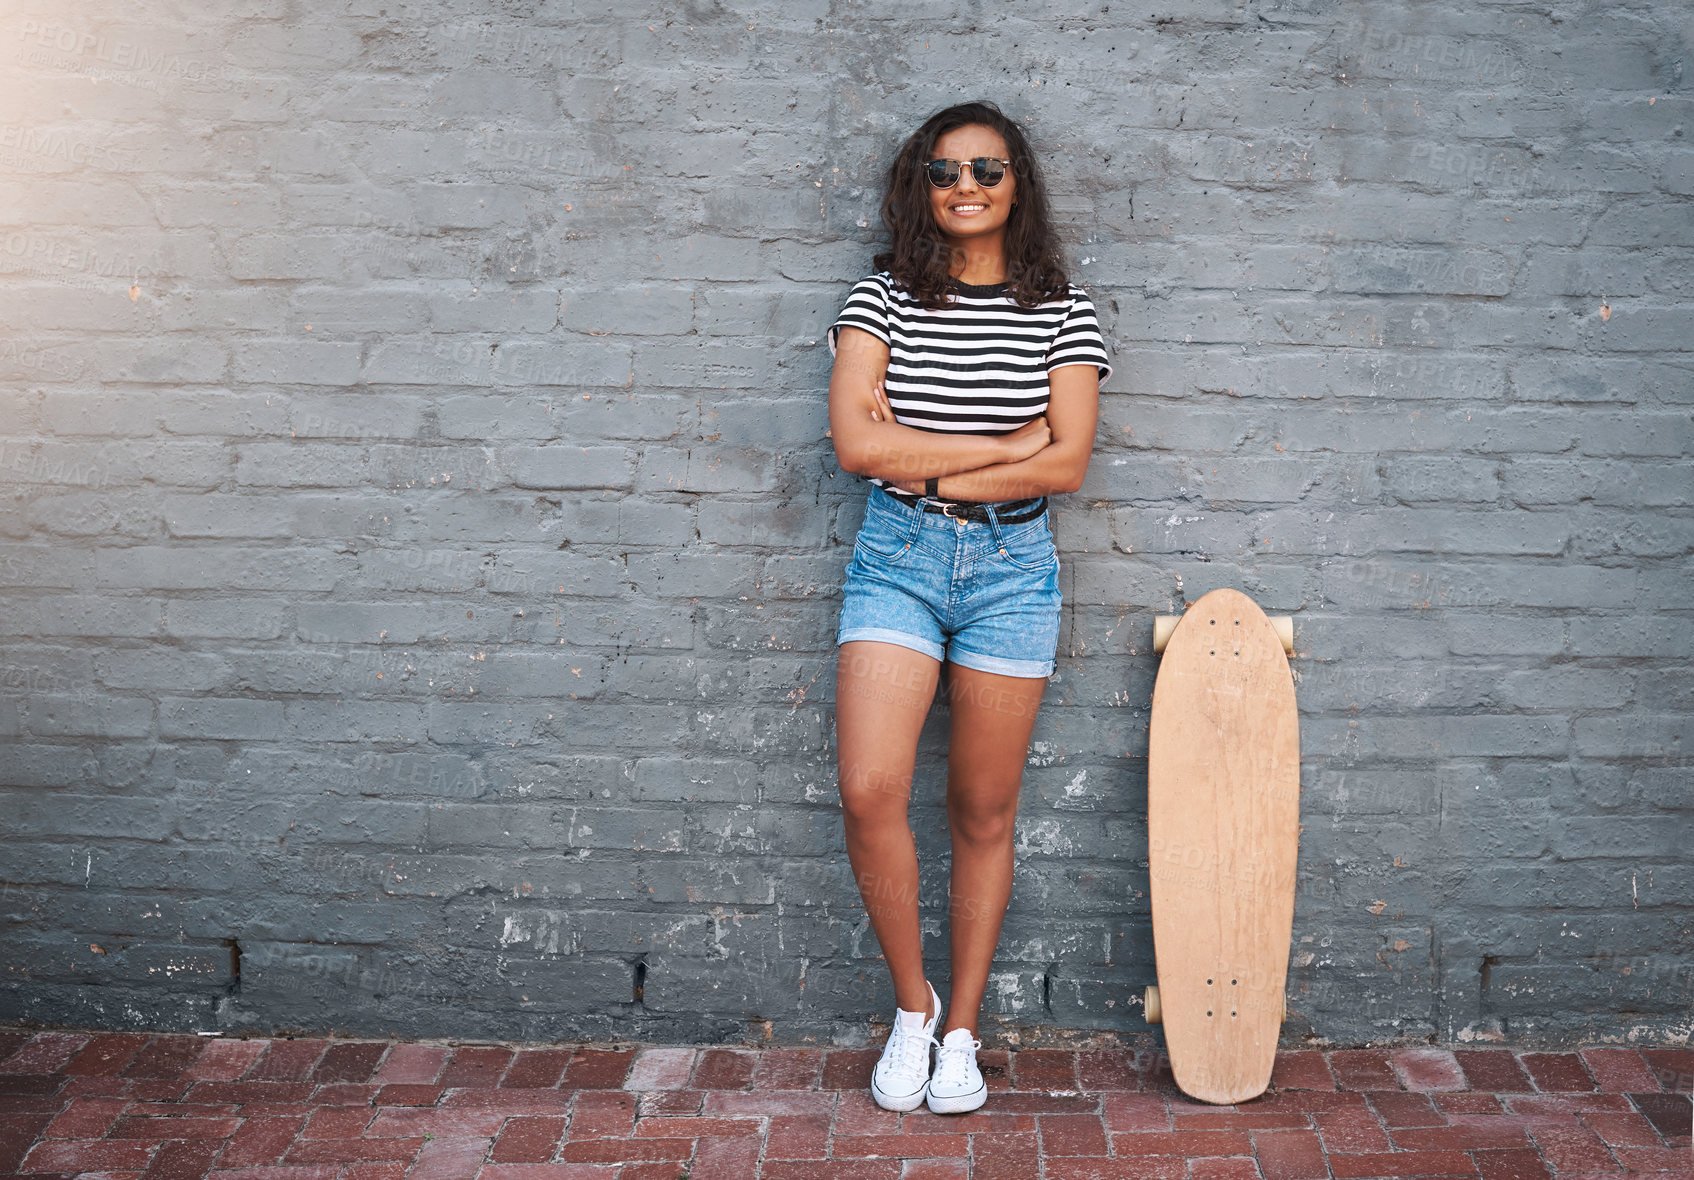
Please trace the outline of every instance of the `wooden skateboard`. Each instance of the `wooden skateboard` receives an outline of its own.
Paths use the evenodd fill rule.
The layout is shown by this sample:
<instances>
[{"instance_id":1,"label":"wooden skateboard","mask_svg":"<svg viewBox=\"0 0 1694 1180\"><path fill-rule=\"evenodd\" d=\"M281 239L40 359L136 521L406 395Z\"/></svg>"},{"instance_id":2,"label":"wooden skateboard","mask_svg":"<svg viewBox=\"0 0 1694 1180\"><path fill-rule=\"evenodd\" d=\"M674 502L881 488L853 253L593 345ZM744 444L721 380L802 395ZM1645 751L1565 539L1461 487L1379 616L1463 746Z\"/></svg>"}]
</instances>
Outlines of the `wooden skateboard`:
<instances>
[{"instance_id":1,"label":"wooden skateboard","mask_svg":"<svg viewBox=\"0 0 1694 1180\"><path fill-rule=\"evenodd\" d=\"M1292 930L1299 821L1298 719L1288 655L1292 650L1292 618L1268 618L1249 596L1228 588L1209 591L1181 615L1156 618L1154 647L1163 654L1154 689L1149 741L1148 816L1150 887L1157 980L1144 994L1147 1020L1163 1024L1174 1081L1186 1094L1208 1103L1231 1104L1259 1096L1269 1084L1284 1011L1284 993Z\"/></svg>"}]
</instances>

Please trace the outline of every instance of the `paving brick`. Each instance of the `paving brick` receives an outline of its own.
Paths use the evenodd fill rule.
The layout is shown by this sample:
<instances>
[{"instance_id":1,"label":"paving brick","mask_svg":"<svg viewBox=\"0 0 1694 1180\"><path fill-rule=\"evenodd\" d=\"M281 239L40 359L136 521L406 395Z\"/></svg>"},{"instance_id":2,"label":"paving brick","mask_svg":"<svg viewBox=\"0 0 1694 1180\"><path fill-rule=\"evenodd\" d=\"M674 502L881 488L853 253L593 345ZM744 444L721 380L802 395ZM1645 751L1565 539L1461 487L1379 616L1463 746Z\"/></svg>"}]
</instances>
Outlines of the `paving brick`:
<instances>
[{"instance_id":1,"label":"paving brick","mask_svg":"<svg viewBox=\"0 0 1694 1180\"><path fill-rule=\"evenodd\" d=\"M715 1135L719 1136L742 1137L759 1134L762 1129L759 1120L754 1118L717 1118L693 1116L654 1116L640 1118L633 1133L639 1137L690 1138Z\"/></svg>"},{"instance_id":2,"label":"paving brick","mask_svg":"<svg viewBox=\"0 0 1694 1180\"><path fill-rule=\"evenodd\" d=\"M131 1169L144 1170L156 1149L156 1144L130 1140L69 1141L63 1140L46 1140L37 1143L26 1155L20 1168L20 1172L64 1172L69 1173Z\"/></svg>"},{"instance_id":3,"label":"paving brick","mask_svg":"<svg viewBox=\"0 0 1694 1180\"><path fill-rule=\"evenodd\" d=\"M130 1103L130 1098L113 1096L88 1096L75 1099L47 1124L44 1134L47 1138L94 1139L104 1137L119 1115Z\"/></svg>"},{"instance_id":4,"label":"paving brick","mask_svg":"<svg viewBox=\"0 0 1694 1180\"><path fill-rule=\"evenodd\" d=\"M1530 1133L1543 1158L1554 1171L1565 1172L1613 1171L1617 1166L1615 1159L1597 1135L1588 1126L1539 1124L1530 1129Z\"/></svg>"},{"instance_id":5,"label":"paving brick","mask_svg":"<svg viewBox=\"0 0 1694 1180\"><path fill-rule=\"evenodd\" d=\"M903 1168L901 1162L896 1160L850 1160L846 1161L777 1161L768 1163L761 1169L760 1180L897 1180Z\"/></svg>"},{"instance_id":6,"label":"paving brick","mask_svg":"<svg viewBox=\"0 0 1694 1180\"><path fill-rule=\"evenodd\" d=\"M1022 1050L1010 1054L1011 1079L1015 1088L1032 1090L1039 1089L1072 1090L1077 1088L1076 1055L1070 1051Z\"/></svg>"},{"instance_id":7,"label":"paving brick","mask_svg":"<svg viewBox=\"0 0 1694 1180\"><path fill-rule=\"evenodd\" d=\"M181 1077L196 1080L231 1080L242 1077L268 1046L268 1041L213 1040L207 1043L199 1057L182 1071Z\"/></svg>"},{"instance_id":8,"label":"paving brick","mask_svg":"<svg viewBox=\"0 0 1694 1180\"><path fill-rule=\"evenodd\" d=\"M886 1110L877 1104L867 1091L854 1090L839 1094L834 1103L834 1118L831 1131L835 1135L864 1135L896 1132L906 1119L922 1119L922 1113L902 1116L899 1112Z\"/></svg>"},{"instance_id":9,"label":"paving brick","mask_svg":"<svg viewBox=\"0 0 1694 1180\"><path fill-rule=\"evenodd\" d=\"M1436 1151L1402 1151L1352 1154L1330 1153L1328 1161L1332 1174L1339 1180L1370 1177L1472 1176L1480 1174L1471 1156L1460 1150L1440 1150Z\"/></svg>"},{"instance_id":10,"label":"paving brick","mask_svg":"<svg viewBox=\"0 0 1694 1180\"><path fill-rule=\"evenodd\" d=\"M1189 1161L1189 1180L1260 1180L1262 1175L1255 1160L1251 1157L1196 1158Z\"/></svg>"},{"instance_id":11,"label":"paving brick","mask_svg":"<svg viewBox=\"0 0 1694 1180\"><path fill-rule=\"evenodd\" d=\"M1107 1155L1109 1146L1102 1118L1094 1114L1048 1114L1040 1116L1037 1120L1043 1154L1048 1157L1072 1155Z\"/></svg>"},{"instance_id":12,"label":"paving brick","mask_svg":"<svg viewBox=\"0 0 1694 1180\"><path fill-rule=\"evenodd\" d=\"M407 1180L474 1180L487 1156L491 1140L485 1137L472 1138L440 1137L424 1143L414 1166L407 1174Z\"/></svg>"},{"instance_id":13,"label":"paving brick","mask_svg":"<svg viewBox=\"0 0 1694 1180\"><path fill-rule=\"evenodd\" d=\"M705 1092L694 1090L660 1090L639 1093L637 1111L639 1117L666 1115L692 1115L702 1113Z\"/></svg>"},{"instance_id":14,"label":"paving brick","mask_svg":"<svg viewBox=\"0 0 1694 1180\"><path fill-rule=\"evenodd\" d=\"M965 1159L907 1159L900 1174L902 1180L968 1180L970 1173L969 1161Z\"/></svg>"},{"instance_id":15,"label":"paving brick","mask_svg":"<svg viewBox=\"0 0 1694 1180\"><path fill-rule=\"evenodd\" d=\"M1299 1089L1320 1090L1334 1090L1336 1085L1324 1053L1316 1051L1278 1051L1270 1084L1277 1090Z\"/></svg>"},{"instance_id":16,"label":"paving brick","mask_svg":"<svg viewBox=\"0 0 1694 1180\"><path fill-rule=\"evenodd\" d=\"M506 1120L504 1127L495 1141L490 1159L496 1163L543 1163L551 1160L564 1136L566 1119L562 1117L532 1116L521 1116Z\"/></svg>"},{"instance_id":17,"label":"paving brick","mask_svg":"<svg viewBox=\"0 0 1694 1180\"><path fill-rule=\"evenodd\" d=\"M295 1164L341 1163L389 1160L407 1162L415 1160L425 1141L422 1137L408 1138L339 1138L310 1140L298 1139L288 1149L282 1158L282 1163Z\"/></svg>"},{"instance_id":18,"label":"paving brick","mask_svg":"<svg viewBox=\"0 0 1694 1180\"><path fill-rule=\"evenodd\" d=\"M477 1175L479 1180L607 1180L616 1170L597 1164L492 1164L485 1164ZM630 1173L627 1168L618 1174L622 1175Z\"/></svg>"},{"instance_id":19,"label":"paving brick","mask_svg":"<svg viewBox=\"0 0 1694 1180\"><path fill-rule=\"evenodd\" d=\"M693 1141L686 1139L652 1138L636 1139L610 1138L595 1138L579 1139L572 1136L560 1148L559 1158L566 1162L620 1163L646 1160L687 1160L693 1155Z\"/></svg>"},{"instance_id":20,"label":"paving brick","mask_svg":"<svg viewBox=\"0 0 1694 1180\"><path fill-rule=\"evenodd\" d=\"M1255 1102L1244 1106L1195 1111L1186 1109L1174 1109L1172 1113L1177 1130L1232 1129L1307 1129L1310 1125L1309 1114L1297 1109L1274 1109Z\"/></svg>"},{"instance_id":21,"label":"paving brick","mask_svg":"<svg viewBox=\"0 0 1694 1180\"><path fill-rule=\"evenodd\" d=\"M520 1088L550 1088L558 1085L572 1052L567 1049L537 1049L519 1051L499 1084L505 1087Z\"/></svg>"},{"instance_id":22,"label":"paving brick","mask_svg":"<svg viewBox=\"0 0 1694 1180\"><path fill-rule=\"evenodd\" d=\"M91 1038L80 1034L45 1032L36 1034L0 1063L0 1075L11 1074L42 1075L56 1073L86 1045Z\"/></svg>"},{"instance_id":23,"label":"paving brick","mask_svg":"<svg viewBox=\"0 0 1694 1180\"><path fill-rule=\"evenodd\" d=\"M1405 1089L1409 1091L1440 1091L1461 1090L1466 1088L1465 1075L1451 1051L1440 1049L1395 1049L1390 1056L1391 1063Z\"/></svg>"},{"instance_id":24,"label":"paving brick","mask_svg":"<svg viewBox=\"0 0 1694 1180\"><path fill-rule=\"evenodd\" d=\"M1454 1056L1465 1072L1469 1089L1480 1091L1529 1091L1535 1088L1519 1064L1516 1055L1507 1050L1454 1050Z\"/></svg>"},{"instance_id":25,"label":"paving brick","mask_svg":"<svg viewBox=\"0 0 1694 1180\"><path fill-rule=\"evenodd\" d=\"M317 1061L328 1048L328 1042L318 1040L270 1041L267 1050L242 1078L249 1082L297 1082L306 1080Z\"/></svg>"},{"instance_id":26,"label":"paving brick","mask_svg":"<svg viewBox=\"0 0 1694 1180\"><path fill-rule=\"evenodd\" d=\"M1577 1053L1532 1053L1520 1054L1520 1061L1539 1090L1544 1092L1583 1091L1596 1089L1596 1085Z\"/></svg>"},{"instance_id":27,"label":"paving brick","mask_svg":"<svg viewBox=\"0 0 1694 1180\"><path fill-rule=\"evenodd\" d=\"M1472 1153L1483 1180L1550 1180L1551 1174L1537 1151L1533 1150L1480 1150Z\"/></svg>"},{"instance_id":28,"label":"paving brick","mask_svg":"<svg viewBox=\"0 0 1694 1180\"><path fill-rule=\"evenodd\" d=\"M1123 1131L1134 1132L1165 1131L1173 1127L1173 1119L1165 1100L1155 1095L1107 1093L1102 1098L1102 1112L1106 1129L1111 1132Z\"/></svg>"},{"instance_id":29,"label":"paving brick","mask_svg":"<svg viewBox=\"0 0 1694 1180\"><path fill-rule=\"evenodd\" d=\"M697 1142L692 1163L688 1170L689 1180L741 1180L745 1177L757 1174L762 1144L759 1135L730 1137L702 1137Z\"/></svg>"},{"instance_id":30,"label":"paving brick","mask_svg":"<svg viewBox=\"0 0 1694 1180\"><path fill-rule=\"evenodd\" d=\"M593 1137L611 1137L622 1138L631 1135L635 1124L635 1095L620 1091L586 1090L579 1092L576 1096L569 1126L569 1135L572 1140Z\"/></svg>"},{"instance_id":31,"label":"paving brick","mask_svg":"<svg viewBox=\"0 0 1694 1180\"><path fill-rule=\"evenodd\" d=\"M827 1053L823 1072L822 1087L827 1090L868 1089L872 1072L880 1056L881 1049L860 1050L832 1050ZM979 1067L981 1062L981 1056L979 1052Z\"/></svg>"},{"instance_id":32,"label":"paving brick","mask_svg":"<svg viewBox=\"0 0 1694 1180\"><path fill-rule=\"evenodd\" d=\"M1595 1111L1585 1113L1581 1116L1583 1124L1595 1133L1603 1142L1612 1147L1659 1146L1661 1142L1652 1122L1637 1113L1616 1113Z\"/></svg>"},{"instance_id":33,"label":"paving brick","mask_svg":"<svg viewBox=\"0 0 1694 1180\"><path fill-rule=\"evenodd\" d=\"M1390 1137L1397 1147L1409 1150L1455 1150L1466 1151L1487 1148L1531 1147L1524 1124L1503 1116L1497 1119L1433 1127L1413 1127L1390 1129Z\"/></svg>"},{"instance_id":34,"label":"paving brick","mask_svg":"<svg viewBox=\"0 0 1694 1180\"><path fill-rule=\"evenodd\" d=\"M463 1138L492 1137L509 1116L502 1110L447 1110L423 1108L392 1108L378 1112L363 1131L366 1136L375 1137L389 1136L398 1137L431 1136L438 1138ZM369 1111L360 1111L367 1116Z\"/></svg>"},{"instance_id":35,"label":"paving brick","mask_svg":"<svg viewBox=\"0 0 1694 1180\"><path fill-rule=\"evenodd\" d=\"M1640 1052L1658 1078L1662 1090L1686 1094L1694 1092L1694 1049L1678 1048L1659 1048L1643 1047Z\"/></svg>"},{"instance_id":36,"label":"paving brick","mask_svg":"<svg viewBox=\"0 0 1694 1180\"><path fill-rule=\"evenodd\" d=\"M388 1045L382 1042L333 1043L314 1068L311 1079L320 1083L349 1082L360 1083L370 1080Z\"/></svg>"},{"instance_id":37,"label":"paving brick","mask_svg":"<svg viewBox=\"0 0 1694 1180\"><path fill-rule=\"evenodd\" d=\"M1044 1166L1043 1173L1049 1180L1180 1180L1188 1173L1184 1161L1175 1158L1165 1159L1152 1158L1126 1159L1078 1157L1066 1157L1054 1161Z\"/></svg>"},{"instance_id":38,"label":"paving brick","mask_svg":"<svg viewBox=\"0 0 1694 1180\"><path fill-rule=\"evenodd\" d=\"M146 1044L149 1038L144 1034L103 1034L92 1037L58 1072L70 1075L109 1076L118 1074Z\"/></svg>"},{"instance_id":39,"label":"paving brick","mask_svg":"<svg viewBox=\"0 0 1694 1180\"><path fill-rule=\"evenodd\" d=\"M461 1047L456 1049L437 1082L447 1088L477 1088L497 1086L514 1056L512 1050L502 1047Z\"/></svg>"},{"instance_id":40,"label":"paving brick","mask_svg":"<svg viewBox=\"0 0 1694 1180\"><path fill-rule=\"evenodd\" d=\"M1088 1092L1136 1090L1140 1089L1136 1053L1128 1049L1103 1048L1076 1051L1077 1085Z\"/></svg>"},{"instance_id":41,"label":"paving brick","mask_svg":"<svg viewBox=\"0 0 1694 1180\"><path fill-rule=\"evenodd\" d=\"M452 1051L445 1047L401 1043L393 1046L378 1068L374 1080L384 1084L422 1084L435 1082Z\"/></svg>"},{"instance_id":42,"label":"paving brick","mask_svg":"<svg viewBox=\"0 0 1694 1180\"><path fill-rule=\"evenodd\" d=\"M301 1133L304 1139L321 1139L359 1137L373 1121L372 1111L364 1108L318 1107L313 1111Z\"/></svg>"},{"instance_id":43,"label":"paving brick","mask_svg":"<svg viewBox=\"0 0 1694 1180\"><path fill-rule=\"evenodd\" d=\"M1217 1131L1140 1132L1112 1133L1111 1138L1114 1154L1121 1156L1164 1155L1201 1156L1231 1156L1253 1154L1252 1140L1245 1131Z\"/></svg>"},{"instance_id":44,"label":"paving brick","mask_svg":"<svg viewBox=\"0 0 1694 1180\"><path fill-rule=\"evenodd\" d=\"M228 1142L218 1161L219 1169L241 1169L278 1164L305 1124L306 1115L282 1115L278 1116L249 1116Z\"/></svg>"},{"instance_id":45,"label":"paving brick","mask_svg":"<svg viewBox=\"0 0 1694 1180\"><path fill-rule=\"evenodd\" d=\"M639 1091L684 1089L688 1087L697 1052L690 1048L651 1047L641 1050L633 1060L624 1084L627 1089Z\"/></svg>"},{"instance_id":46,"label":"paving brick","mask_svg":"<svg viewBox=\"0 0 1694 1180\"><path fill-rule=\"evenodd\" d=\"M1329 1173L1321 1143L1317 1135L1310 1132L1290 1131L1253 1131L1251 1137L1260 1168L1267 1180L1304 1180L1327 1177Z\"/></svg>"},{"instance_id":47,"label":"paving brick","mask_svg":"<svg viewBox=\"0 0 1694 1180\"><path fill-rule=\"evenodd\" d=\"M835 1105L838 1096L831 1091L776 1091L765 1093L729 1091L704 1091L699 1113L710 1115L804 1114L831 1110Z\"/></svg>"},{"instance_id":48,"label":"paving brick","mask_svg":"<svg viewBox=\"0 0 1694 1180\"><path fill-rule=\"evenodd\" d=\"M1024 1180L1041 1172L1039 1138L1033 1131L1027 1132L982 1132L971 1135L971 1152L973 1180Z\"/></svg>"},{"instance_id":49,"label":"paving brick","mask_svg":"<svg viewBox=\"0 0 1694 1180\"><path fill-rule=\"evenodd\" d=\"M1399 1080L1391 1067L1388 1050L1362 1049L1358 1050L1340 1050L1329 1053L1329 1065L1339 1088L1362 1091L1379 1091L1399 1088Z\"/></svg>"},{"instance_id":50,"label":"paving brick","mask_svg":"<svg viewBox=\"0 0 1694 1180\"><path fill-rule=\"evenodd\" d=\"M774 1115L769 1117L765 1154L767 1160L797 1160L822 1159L827 1158L831 1117L828 1113L810 1114Z\"/></svg>"},{"instance_id":51,"label":"paving brick","mask_svg":"<svg viewBox=\"0 0 1694 1180\"><path fill-rule=\"evenodd\" d=\"M1618 1147L1613 1150L1621 1168L1629 1172L1685 1172L1689 1170L1689 1149L1685 1146L1675 1148L1665 1147Z\"/></svg>"},{"instance_id":52,"label":"paving brick","mask_svg":"<svg viewBox=\"0 0 1694 1180\"><path fill-rule=\"evenodd\" d=\"M637 1053L633 1050L612 1050L580 1049L573 1054L560 1084L571 1089L615 1089L623 1086L632 1061Z\"/></svg>"},{"instance_id":53,"label":"paving brick","mask_svg":"<svg viewBox=\"0 0 1694 1180\"><path fill-rule=\"evenodd\" d=\"M437 1085L392 1084L379 1087L373 1101L377 1106L435 1106L445 1092L445 1088Z\"/></svg>"},{"instance_id":54,"label":"paving brick","mask_svg":"<svg viewBox=\"0 0 1694 1180\"><path fill-rule=\"evenodd\" d=\"M1616 1092L1633 1092L1657 1089L1655 1077L1651 1068L1636 1049L1620 1047L1590 1047L1580 1049L1580 1056L1599 1089Z\"/></svg>"},{"instance_id":55,"label":"paving brick","mask_svg":"<svg viewBox=\"0 0 1694 1180\"><path fill-rule=\"evenodd\" d=\"M211 1168L223 1145L219 1140L167 1141L159 1145L143 1175L143 1180L201 1180Z\"/></svg>"},{"instance_id":56,"label":"paving brick","mask_svg":"<svg viewBox=\"0 0 1694 1180\"><path fill-rule=\"evenodd\" d=\"M964 1134L925 1134L907 1131L886 1135L845 1135L838 1132L832 1137L831 1150L833 1158L840 1159L889 1157L898 1158L963 1157L968 1150L968 1140ZM1053 1154L1044 1149L1044 1156Z\"/></svg>"},{"instance_id":57,"label":"paving brick","mask_svg":"<svg viewBox=\"0 0 1694 1180\"><path fill-rule=\"evenodd\" d=\"M822 1050L806 1049L768 1049L761 1052L752 1079L752 1088L760 1090L814 1089L820 1085L825 1054Z\"/></svg>"},{"instance_id":58,"label":"paving brick","mask_svg":"<svg viewBox=\"0 0 1694 1180\"><path fill-rule=\"evenodd\" d=\"M1315 1112L1311 1118L1327 1153L1332 1155L1338 1152L1355 1154L1387 1152L1392 1147L1380 1122L1367 1112L1354 1110Z\"/></svg>"},{"instance_id":59,"label":"paving brick","mask_svg":"<svg viewBox=\"0 0 1694 1180\"><path fill-rule=\"evenodd\" d=\"M1445 1125L1448 1121L1448 1117L1438 1112L1427 1094L1392 1091L1367 1091L1365 1095L1384 1125L1389 1128Z\"/></svg>"},{"instance_id":60,"label":"paving brick","mask_svg":"<svg viewBox=\"0 0 1694 1180\"><path fill-rule=\"evenodd\" d=\"M694 1087L705 1090L725 1089L732 1090L746 1089L750 1084L757 1064L757 1054L746 1051L719 1049L706 1049L701 1052L694 1070Z\"/></svg>"},{"instance_id":61,"label":"paving brick","mask_svg":"<svg viewBox=\"0 0 1694 1180\"><path fill-rule=\"evenodd\" d=\"M1688 1136L1694 1127L1694 1104L1687 1095L1660 1093L1630 1094L1631 1101L1668 1142L1674 1136Z\"/></svg>"},{"instance_id":62,"label":"paving brick","mask_svg":"<svg viewBox=\"0 0 1694 1180\"><path fill-rule=\"evenodd\" d=\"M1503 1096L1509 1114L1529 1119L1539 1118L1559 1122L1573 1121L1572 1116L1589 1112L1616 1113L1628 1113L1634 1110L1628 1096L1601 1092L1554 1094L1508 1094Z\"/></svg>"}]
</instances>

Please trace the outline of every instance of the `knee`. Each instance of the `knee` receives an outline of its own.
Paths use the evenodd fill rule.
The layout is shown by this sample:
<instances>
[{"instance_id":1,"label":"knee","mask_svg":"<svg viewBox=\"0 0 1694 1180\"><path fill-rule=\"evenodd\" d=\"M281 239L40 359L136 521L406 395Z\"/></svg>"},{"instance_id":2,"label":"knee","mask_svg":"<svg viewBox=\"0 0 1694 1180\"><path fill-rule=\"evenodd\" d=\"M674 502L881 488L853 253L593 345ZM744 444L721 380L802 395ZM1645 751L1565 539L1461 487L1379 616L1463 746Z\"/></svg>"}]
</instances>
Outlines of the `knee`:
<instances>
[{"instance_id":1,"label":"knee","mask_svg":"<svg viewBox=\"0 0 1694 1180\"><path fill-rule=\"evenodd\" d=\"M948 808L950 825L954 838L979 847L997 847L1011 845L1015 827L1015 808L991 807L949 801Z\"/></svg>"},{"instance_id":2,"label":"knee","mask_svg":"<svg viewBox=\"0 0 1694 1180\"><path fill-rule=\"evenodd\" d=\"M881 822L893 817L905 822L909 802L910 776L883 770L874 769L843 776L840 783L840 793L844 815L848 823L856 824Z\"/></svg>"}]
</instances>

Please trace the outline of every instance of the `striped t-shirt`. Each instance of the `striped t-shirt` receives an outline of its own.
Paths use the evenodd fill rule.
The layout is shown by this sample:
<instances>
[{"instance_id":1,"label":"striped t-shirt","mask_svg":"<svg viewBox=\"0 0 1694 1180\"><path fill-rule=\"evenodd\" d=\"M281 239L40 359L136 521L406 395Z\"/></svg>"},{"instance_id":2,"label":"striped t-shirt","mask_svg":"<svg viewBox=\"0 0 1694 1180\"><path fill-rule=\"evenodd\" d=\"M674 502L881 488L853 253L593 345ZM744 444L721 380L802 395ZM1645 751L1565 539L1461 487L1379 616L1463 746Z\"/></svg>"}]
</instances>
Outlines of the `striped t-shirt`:
<instances>
[{"instance_id":1,"label":"striped t-shirt","mask_svg":"<svg viewBox=\"0 0 1694 1180\"><path fill-rule=\"evenodd\" d=\"M969 285L953 280L955 306L939 310L922 309L884 270L861 280L850 290L844 309L827 334L832 355L836 354L840 327L849 326L865 330L889 345L890 357L883 387L897 422L931 431L989 434L1011 433L1047 411L1050 371L1065 365L1096 364L1103 383L1112 371L1093 303L1083 289L1071 283L1068 298L1022 308L1007 294L1010 284ZM908 504L920 498L899 490L889 480L872 476L870 482Z\"/></svg>"}]
</instances>

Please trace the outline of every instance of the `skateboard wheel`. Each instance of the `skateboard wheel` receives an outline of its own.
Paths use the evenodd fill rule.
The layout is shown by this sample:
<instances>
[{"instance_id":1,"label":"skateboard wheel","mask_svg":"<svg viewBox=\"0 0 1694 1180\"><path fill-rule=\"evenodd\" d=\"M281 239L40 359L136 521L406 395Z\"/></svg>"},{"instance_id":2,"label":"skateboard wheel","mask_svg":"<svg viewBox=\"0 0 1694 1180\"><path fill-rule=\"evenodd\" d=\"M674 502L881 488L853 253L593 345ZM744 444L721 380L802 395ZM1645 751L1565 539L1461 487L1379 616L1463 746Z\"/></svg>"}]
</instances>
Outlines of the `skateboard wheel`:
<instances>
[{"instance_id":1,"label":"skateboard wheel","mask_svg":"<svg viewBox=\"0 0 1694 1180\"><path fill-rule=\"evenodd\" d=\"M1153 646L1155 653L1162 653L1165 649L1172 633L1181 616L1171 615L1160 615L1155 617L1155 624Z\"/></svg>"},{"instance_id":2,"label":"skateboard wheel","mask_svg":"<svg viewBox=\"0 0 1694 1180\"><path fill-rule=\"evenodd\" d=\"M1144 997L1144 1011L1147 1022L1151 1024L1161 1024L1161 1012L1159 1000L1159 990L1157 985L1149 985L1145 988Z\"/></svg>"},{"instance_id":3,"label":"skateboard wheel","mask_svg":"<svg viewBox=\"0 0 1694 1180\"><path fill-rule=\"evenodd\" d=\"M1286 654L1293 654L1294 649L1293 638L1293 621L1291 616L1270 616L1269 620L1275 629L1281 641Z\"/></svg>"}]
</instances>

